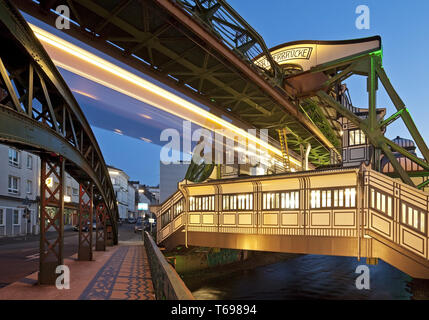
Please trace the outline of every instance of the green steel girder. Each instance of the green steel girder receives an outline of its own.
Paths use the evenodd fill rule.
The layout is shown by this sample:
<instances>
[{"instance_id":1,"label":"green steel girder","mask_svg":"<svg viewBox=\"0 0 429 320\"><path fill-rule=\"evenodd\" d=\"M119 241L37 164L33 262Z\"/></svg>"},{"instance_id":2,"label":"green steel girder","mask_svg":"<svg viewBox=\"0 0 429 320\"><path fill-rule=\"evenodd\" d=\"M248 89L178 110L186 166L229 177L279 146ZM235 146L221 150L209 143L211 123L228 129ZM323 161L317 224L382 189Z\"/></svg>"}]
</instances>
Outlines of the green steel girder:
<instances>
[{"instance_id":1,"label":"green steel girder","mask_svg":"<svg viewBox=\"0 0 429 320\"><path fill-rule=\"evenodd\" d=\"M66 159L66 171L80 183L92 180L97 189L96 200L105 202L110 217L113 222L114 242L117 243L117 225L118 211L113 188L104 159L94 135L76 100L57 69L23 17L10 1L0 0L0 40L2 44L0 51L1 70L0 85L8 86L12 81L14 86L2 100L0 107L0 140L4 143L14 145L20 148L33 150L42 153L54 153ZM16 98L19 98L18 109L16 105Z\"/></svg>"},{"instance_id":2,"label":"green steel girder","mask_svg":"<svg viewBox=\"0 0 429 320\"><path fill-rule=\"evenodd\" d=\"M367 76L369 107L367 119L362 119L354 114L353 112L339 103L328 94L321 90L316 93L318 97L333 108L340 114L353 123L363 131L373 146L382 150L391 163L397 175L408 185L415 186L411 179L411 175L404 170L394 155L392 150L397 152L419 165L425 170L419 174L423 176L429 175L429 166L428 161L429 151L427 146L416 127L405 105L396 92L390 82L382 66L382 60L381 52L376 52L363 55L349 59L343 59L339 62L332 62L328 66L318 67L319 70L329 70L329 66L341 67L350 64L351 59L356 67L359 63L359 69L357 73L353 68L346 71ZM383 129L394 121L401 118L415 141L420 151L424 157L424 160L420 159L384 136ZM385 120L377 121L376 106L376 94L379 78L396 108L397 112ZM424 183L416 187L422 188L427 184ZM380 170L376 163L376 170ZM367 65L366 69L361 66Z\"/></svg>"}]
</instances>

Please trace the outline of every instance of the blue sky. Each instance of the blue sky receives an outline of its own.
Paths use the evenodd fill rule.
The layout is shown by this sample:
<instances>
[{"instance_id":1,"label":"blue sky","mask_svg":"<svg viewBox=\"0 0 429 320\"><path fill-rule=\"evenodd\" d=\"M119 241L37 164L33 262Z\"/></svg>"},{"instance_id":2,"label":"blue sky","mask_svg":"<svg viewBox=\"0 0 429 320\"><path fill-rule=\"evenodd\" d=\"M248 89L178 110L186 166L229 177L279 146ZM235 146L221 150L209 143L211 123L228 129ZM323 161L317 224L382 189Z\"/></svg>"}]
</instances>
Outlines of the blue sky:
<instances>
[{"instance_id":1,"label":"blue sky","mask_svg":"<svg viewBox=\"0 0 429 320\"><path fill-rule=\"evenodd\" d=\"M429 71L429 60L427 56L429 49L429 20L427 16L429 9L429 1L415 1L377 0L369 1L309 0L305 1L265 0L267 1L229 0L232 6L264 39L268 47L295 40L336 40L360 38L376 35L381 35L384 54L383 65L393 85L406 104L424 139L429 138L429 112L427 104L429 100L429 89L427 83L427 75ZM134 180L139 180L143 183L154 185L159 183L159 156L161 147L139 140L94 127L93 128L107 163L124 170ZM367 107L367 98L364 78L357 77L347 82L350 89L353 104L359 107ZM355 12L356 6L363 4L370 8L370 30L358 30L355 26L355 21L358 16ZM380 84L377 103L378 107L386 107L388 116L395 110ZM393 138L399 135L409 138L404 126L398 121L388 129L387 136ZM89 102L76 93L79 104L83 104ZM115 98L120 102L121 97L118 93Z\"/></svg>"}]
</instances>

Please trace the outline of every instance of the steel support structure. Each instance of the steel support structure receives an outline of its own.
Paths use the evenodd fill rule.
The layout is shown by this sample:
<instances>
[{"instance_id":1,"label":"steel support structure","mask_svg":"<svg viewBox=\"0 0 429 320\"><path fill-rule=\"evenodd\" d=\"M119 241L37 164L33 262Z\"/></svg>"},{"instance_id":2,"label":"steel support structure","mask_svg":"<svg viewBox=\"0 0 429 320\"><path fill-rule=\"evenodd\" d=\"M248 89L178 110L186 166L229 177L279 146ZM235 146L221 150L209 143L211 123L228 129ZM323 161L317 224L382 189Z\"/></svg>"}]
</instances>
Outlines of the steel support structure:
<instances>
[{"instance_id":1,"label":"steel support structure","mask_svg":"<svg viewBox=\"0 0 429 320\"><path fill-rule=\"evenodd\" d=\"M80 184L79 191L79 239L78 256L78 260L91 261L92 259L92 239L93 217L93 186L91 182L87 185Z\"/></svg>"},{"instance_id":2,"label":"steel support structure","mask_svg":"<svg viewBox=\"0 0 429 320\"><path fill-rule=\"evenodd\" d=\"M109 216L107 216L106 219L106 245L108 246L112 246L114 245L113 238L112 224Z\"/></svg>"},{"instance_id":3,"label":"steel support structure","mask_svg":"<svg viewBox=\"0 0 429 320\"><path fill-rule=\"evenodd\" d=\"M380 159L381 151L389 160L395 170L395 174L400 177L402 181L411 186L415 187L410 175L409 175L396 158L393 152L397 152L423 168L425 170L419 175L424 176L429 176L429 149L416 127L405 105L391 84L382 66L382 55L381 51L377 51L366 54L341 60L317 67L311 72L321 72L332 73L334 67L335 70L347 69L347 78L354 74L362 75L367 77L367 86L369 106L368 107L368 117L364 119L356 115L325 92L325 88L321 88L315 93L321 101L329 105L339 113L353 123L363 131L374 148L372 164L374 170L381 171L379 158ZM424 158L420 159L384 136L384 133L387 126L399 118L401 118ZM385 120L377 119L376 96L378 88L378 79L382 83L397 111ZM416 187L423 188L428 182L424 182Z\"/></svg>"},{"instance_id":4,"label":"steel support structure","mask_svg":"<svg viewBox=\"0 0 429 320\"><path fill-rule=\"evenodd\" d=\"M297 135L312 145L309 159L315 165L329 165L331 149L341 158L338 150L340 142L339 128L334 128L337 123L319 112L317 120L311 119L296 99L285 90L283 85L286 75L281 67L276 63L262 38L225 0L161 0L119 1L111 7L107 3L85 0L58 0L54 2L42 1L16 0L16 4L20 9L53 26L58 17L55 7L62 4L72 7L70 19L75 22L62 31L183 93L210 108L210 112L230 119L239 127L260 129L267 128L269 137L277 144L277 129L287 127L288 133L289 150L299 154L301 143L292 137ZM269 65L267 69L257 64L255 58L264 57ZM137 7L142 13L141 18L129 13L135 12ZM116 30L115 35L111 34L110 30Z\"/></svg>"},{"instance_id":5,"label":"steel support structure","mask_svg":"<svg viewBox=\"0 0 429 320\"><path fill-rule=\"evenodd\" d=\"M106 249L107 236L106 225L106 210L104 202L100 203L96 206L95 214L96 216L96 239L95 250L98 251L105 251Z\"/></svg>"},{"instance_id":6,"label":"steel support structure","mask_svg":"<svg viewBox=\"0 0 429 320\"><path fill-rule=\"evenodd\" d=\"M56 267L63 264L64 214L64 194L65 172L65 159L61 157L53 157L42 155L41 158L40 203L40 252L38 282L40 284L54 284L57 276L56 271ZM55 231L55 238L51 239L47 239L47 233L51 231Z\"/></svg>"},{"instance_id":7,"label":"steel support structure","mask_svg":"<svg viewBox=\"0 0 429 320\"><path fill-rule=\"evenodd\" d=\"M0 0L0 41L2 45L0 49L0 141L5 144L40 155L44 158L46 162L58 164L58 159L62 159L62 175L65 171L80 184L92 184L94 196L99 204L100 200L105 204L106 214L111 217L113 243L117 244L117 227L118 211L114 191L103 156L91 128L75 98L47 53L15 5L17 1ZM54 219L45 212L40 216L48 225L41 227L41 232L53 227L49 219ZM45 202L41 209L51 206L62 209L63 204L59 203L52 204L47 203L42 191L40 200ZM47 239L43 239L41 245L41 260L44 260L44 251ZM41 180L41 188L49 189L44 178ZM41 275L46 274L42 269ZM64 181L57 178L57 182ZM48 257L45 261L52 261Z\"/></svg>"}]
</instances>

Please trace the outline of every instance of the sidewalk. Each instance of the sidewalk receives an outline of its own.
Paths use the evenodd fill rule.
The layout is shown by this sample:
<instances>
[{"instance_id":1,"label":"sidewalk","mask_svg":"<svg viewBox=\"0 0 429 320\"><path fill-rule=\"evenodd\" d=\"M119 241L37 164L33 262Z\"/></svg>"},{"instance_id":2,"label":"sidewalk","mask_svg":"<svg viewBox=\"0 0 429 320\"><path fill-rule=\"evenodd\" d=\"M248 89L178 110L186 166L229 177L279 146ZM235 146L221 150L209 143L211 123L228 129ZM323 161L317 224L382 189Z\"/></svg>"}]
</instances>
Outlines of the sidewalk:
<instances>
[{"instance_id":1,"label":"sidewalk","mask_svg":"<svg viewBox=\"0 0 429 320\"><path fill-rule=\"evenodd\" d=\"M155 296L151 278L151 274L145 248L141 242L135 243L126 242L114 247L107 247L107 251L93 251L93 261L77 261L75 256L64 260L64 264L70 268L70 289L59 290L55 286L37 285L37 272L32 274L21 280L0 289L0 300L154 300Z\"/></svg>"}]
</instances>

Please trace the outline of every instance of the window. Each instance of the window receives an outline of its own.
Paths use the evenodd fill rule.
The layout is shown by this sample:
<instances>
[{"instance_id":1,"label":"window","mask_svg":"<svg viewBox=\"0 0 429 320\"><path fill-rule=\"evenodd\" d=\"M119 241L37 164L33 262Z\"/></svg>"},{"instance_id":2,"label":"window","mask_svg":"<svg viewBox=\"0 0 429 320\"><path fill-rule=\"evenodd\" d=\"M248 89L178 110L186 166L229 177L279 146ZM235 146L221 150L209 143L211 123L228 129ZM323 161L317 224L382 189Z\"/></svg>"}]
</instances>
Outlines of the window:
<instances>
[{"instance_id":1,"label":"window","mask_svg":"<svg viewBox=\"0 0 429 320\"><path fill-rule=\"evenodd\" d=\"M14 194L18 194L19 192L19 178L13 176L9 176L8 179L8 192Z\"/></svg>"},{"instance_id":2,"label":"window","mask_svg":"<svg viewBox=\"0 0 429 320\"><path fill-rule=\"evenodd\" d=\"M426 231L426 213L404 202L402 202L402 223L407 225L423 233L427 232Z\"/></svg>"},{"instance_id":3,"label":"window","mask_svg":"<svg viewBox=\"0 0 429 320\"><path fill-rule=\"evenodd\" d=\"M31 194L32 192L32 182L31 180L27 180L26 191L27 194Z\"/></svg>"},{"instance_id":4,"label":"window","mask_svg":"<svg viewBox=\"0 0 429 320\"><path fill-rule=\"evenodd\" d=\"M78 194L78 189L76 188L72 188L73 196L77 196Z\"/></svg>"},{"instance_id":5,"label":"window","mask_svg":"<svg viewBox=\"0 0 429 320\"><path fill-rule=\"evenodd\" d=\"M367 140L365 135L362 130L356 129L349 131L349 146L367 144Z\"/></svg>"},{"instance_id":6,"label":"window","mask_svg":"<svg viewBox=\"0 0 429 320\"><path fill-rule=\"evenodd\" d=\"M379 191L372 188L370 190L371 193L370 198L370 206L371 208L389 216L390 217L392 217L393 211L392 207L393 205L393 198Z\"/></svg>"},{"instance_id":7,"label":"window","mask_svg":"<svg viewBox=\"0 0 429 320\"><path fill-rule=\"evenodd\" d=\"M71 187L69 186L67 186L66 191L66 195L71 196Z\"/></svg>"},{"instance_id":8,"label":"window","mask_svg":"<svg viewBox=\"0 0 429 320\"><path fill-rule=\"evenodd\" d=\"M286 209L286 210L295 209L299 209L299 191L289 191L287 192L269 192L263 193L263 210Z\"/></svg>"},{"instance_id":9,"label":"window","mask_svg":"<svg viewBox=\"0 0 429 320\"><path fill-rule=\"evenodd\" d=\"M13 209L13 215L12 217L14 226L15 225L19 225L20 220L20 216L19 211L18 209Z\"/></svg>"},{"instance_id":10,"label":"window","mask_svg":"<svg viewBox=\"0 0 429 320\"><path fill-rule=\"evenodd\" d=\"M199 196L195 197L190 197L189 200L189 211L214 211L214 196Z\"/></svg>"},{"instance_id":11,"label":"window","mask_svg":"<svg viewBox=\"0 0 429 320\"><path fill-rule=\"evenodd\" d=\"M33 159L31 155L27 155L27 167L28 169L32 169L33 165Z\"/></svg>"},{"instance_id":12,"label":"window","mask_svg":"<svg viewBox=\"0 0 429 320\"><path fill-rule=\"evenodd\" d=\"M18 167L19 165L19 153L16 149L10 148L9 149L9 163L10 165Z\"/></svg>"},{"instance_id":13,"label":"window","mask_svg":"<svg viewBox=\"0 0 429 320\"><path fill-rule=\"evenodd\" d=\"M172 208L173 212L173 219L180 215L183 211L184 207L184 200L182 199L180 200L174 204Z\"/></svg>"},{"instance_id":14,"label":"window","mask_svg":"<svg viewBox=\"0 0 429 320\"><path fill-rule=\"evenodd\" d=\"M4 220L5 222L4 215L5 209L1 208L0 209L0 225L4 225Z\"/></svg>"},{"instance_id":15,"label":"window","mask_svg":"<svg viewBox=\"0 0 429 320\"><path fill-rule=\"evenodd\" d=\"M222 196L223 200L223 211L240 210L253 210L253 194L249 193L247 194L225 195Z\"/></svg>"},{"instance_id":16,"label":"window","mask_svg":"<svg viewBox=\"0 0 429 320\"><path fill-rule=\"evenodd\" d=\"M310 208L314 209L325 208L352 208L356 207L356 188L343 188L345 189L312 190L310 194Z\"/></svg>"},{"instance_id":17,"label":"window","mask_svg":"<svg viewBox=\"0 0 429 320\"><path fill-rule=\"evenodd\" d=\"M168 210L161 215L161 226L162 228L166 226L166 225L170 223L171 219L171 213L170 209Z\"/></svg>"}]
</instances>

